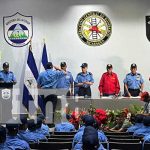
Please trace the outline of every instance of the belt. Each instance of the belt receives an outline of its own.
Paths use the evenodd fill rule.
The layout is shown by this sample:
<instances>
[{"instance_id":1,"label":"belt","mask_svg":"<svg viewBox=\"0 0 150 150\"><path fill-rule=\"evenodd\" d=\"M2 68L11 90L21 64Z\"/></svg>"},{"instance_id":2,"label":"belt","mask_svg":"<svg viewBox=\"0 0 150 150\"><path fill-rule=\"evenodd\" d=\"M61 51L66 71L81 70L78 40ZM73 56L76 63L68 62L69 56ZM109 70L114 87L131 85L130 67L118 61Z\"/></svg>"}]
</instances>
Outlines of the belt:
<instances>
[{"instance_id":1,"label":"belt","mask_svg":"<svg viewBox=\"0 0 150 150\"><path fill-rule=\"evenodd\" d=\"M127 89L130 90L135 91L139 91L141 89Z\"/></svg>"}]
</instances>

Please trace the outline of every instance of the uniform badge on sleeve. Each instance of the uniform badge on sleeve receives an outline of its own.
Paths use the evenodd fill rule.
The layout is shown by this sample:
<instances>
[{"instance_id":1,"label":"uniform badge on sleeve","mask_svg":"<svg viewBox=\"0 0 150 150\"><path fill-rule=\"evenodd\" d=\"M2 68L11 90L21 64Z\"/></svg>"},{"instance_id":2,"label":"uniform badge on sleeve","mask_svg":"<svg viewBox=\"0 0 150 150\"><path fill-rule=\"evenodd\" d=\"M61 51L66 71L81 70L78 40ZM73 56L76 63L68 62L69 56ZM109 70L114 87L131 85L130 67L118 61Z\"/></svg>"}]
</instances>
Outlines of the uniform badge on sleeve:
<instances>
[{"instance_id":1,"label":"uniform badge on sleeve","mask_svg":"<svg viewBox=\"0 0 150 150\"><path fill-rule=\"evenodd\" d=\"M7 16L3 17L3 25L4 37L7 43L11 45L11 46L18 47L22 47L28 44L33 35L33 21L32 16L25 16L17 12L17 13L11 16Z\"/></svg>"}]
</instances>

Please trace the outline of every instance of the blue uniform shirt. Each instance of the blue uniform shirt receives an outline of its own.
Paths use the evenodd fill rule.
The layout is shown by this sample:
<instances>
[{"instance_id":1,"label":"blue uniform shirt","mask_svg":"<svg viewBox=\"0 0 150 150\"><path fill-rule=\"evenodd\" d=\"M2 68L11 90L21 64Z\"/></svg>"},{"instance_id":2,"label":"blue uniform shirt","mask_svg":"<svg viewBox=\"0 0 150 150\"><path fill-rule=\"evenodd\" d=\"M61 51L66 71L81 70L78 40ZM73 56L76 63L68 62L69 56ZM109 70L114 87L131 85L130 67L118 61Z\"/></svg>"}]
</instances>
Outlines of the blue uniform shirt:
<instances>
[{"instance_id":1,"label":"blue uniform shirt","mask_svg":"<svg viewBox=\"0 0 150 150\"><path fill-rule=\"evenodd\" d=\"M78 74L75 80L75 84L86 82L93 82L94 84L94 81L92 73L88 72L85 74L83 74L82 72ZM90 86L90 85L85 84L81 87L85 87L86 88Z\"/></svg>"},{"instance_id":2,"label":"blue uniform shirt","mask_svg":"<svg viewBox=\"0 0 150 150\"><path fill-rule=\"evenodd\" d=\"M37 80L38 85L42 86L40 87L43 88L56 88L58 80L62 77L65 76L64 72L63 71L59 71L51 69L47 69L47 70L39 74L39 76Z\"/></svg>"},{"instance_id":3,"label":"blue uniform shirt","mask_svg":"<svg viewBox=\"0 0 150 150\"><path fill-rule=\"evenodd\" d=\"M10 71L7 73L2 70L1 72L0 70L0 81L3 81L7 83L14 82L16 82L16 79L13 72Z\"/></svg>"},{"instance_id":4,"label":"blue uniform shirt","mask_svg":"<svg viewBox=\"0 0 150 150\"><path fill-rule=\"evenodd\" d=\"M150 127L148 126L143 126L143 127L135 131L133 135L136 136L145 136L149 134L150 134Z\"/></svg>"},{"instance_id":5,"label":"blue uniform shirt","mask_svg":"<svg viewBox=\"0 0 150 150\"><path fill-rule=\"evenodd\" d=\"M51 135L49 133L49 129L48 125L42 123L41 129L44 135Z\"/></svg>"},{"instance_id":6,"label":"blue uniform shirt","mask_svg":"<svg viewBox=\"0 0 150 150\"><path fill-rule=\"evenodd\" d=\"M141 84L145 83L144 82L143 78L142 78L141 74L137 73L134 75L132 73L128 73L130 74L127 74L125 80L124 78L124 83L127 84L128 88L131 89L140 89L141 88Z\"/></svg>"},{"instance_id":7,"label":"blue uniform shirt","mask_svg":"<svg viewBox=\"0 0 150 150\"><path fill-rule=\"evenodd\" d=\"M0 144L0 150L15 150L15 148L11 146L7 146L4 142L4 144Z\"/></svg>"},{"instance_id":8,"label":"blue uniform shirt","mask_svg":"<svg viewBox=\"0 0 150 150\"><path fill-rule=\"evenodd\" d=\"M58 88L60 88L69 89L71 84L73 84L73 80L74 82L73 77L71 73L72 72L67 71L67 74L58 80L57 87Z\"/></svg>"},{"instance_id":9,"label":"blue uniform shirt","mask_svg":"<svg viewBox=\"0 0 150 150\"><path fill-rule=\"evenodd\" d=\"M30 142L38 142L38 140L34 133L27 131L19 131L17 137L18 135L18 138L25 141L29 143Z\"/></svg>"},{"instance_id":10,"label":"blue uniform shirt","mask_svg":"<svg viewBox=\"0 0 150 150\"><path fill-rule=\"evenodd\" d=\"M42 140L47 140L46 136L37 132L38 131L29 131L28 129L28 132L34 136L35 136L35 138L37 141Z\"/></svg>"},{"instance_id":11,"label":"blue uniform shirt","mask_svg":"<svg viewBox=\"0 0 150 150\"><path fill-rule=\"evenodd\" d=\"M75 131L75 129L74 125L70 124L72 123L66 122L62 122L64 123L56 124L55 129L55 131L62 132L66 132Z\"/></svg>"},{"instance_id":12,"label":"blue uniform shirt","mask_svg":"<svg viewBox=\"0 0 150 150\"><path fill-rule=\"evenodd\" d=\"M129 127L127 131L128 132L134 132L139 129L143 127L144 126L143 123L136 123L136 124Z\"/></svg>"},{"instance_id":13,"label":"blue uniform shirt","mask_svg":"<svg viewBox=\"0 0 150 150\"><path fill-rule=\"evenodd\" d=\"M30 150L29 144L25 141L20 139L16 136L8 136L6 139L6 144L7 146L11 146L15 148L13 149L26 150Z\"/></svg>"}]
</instances>

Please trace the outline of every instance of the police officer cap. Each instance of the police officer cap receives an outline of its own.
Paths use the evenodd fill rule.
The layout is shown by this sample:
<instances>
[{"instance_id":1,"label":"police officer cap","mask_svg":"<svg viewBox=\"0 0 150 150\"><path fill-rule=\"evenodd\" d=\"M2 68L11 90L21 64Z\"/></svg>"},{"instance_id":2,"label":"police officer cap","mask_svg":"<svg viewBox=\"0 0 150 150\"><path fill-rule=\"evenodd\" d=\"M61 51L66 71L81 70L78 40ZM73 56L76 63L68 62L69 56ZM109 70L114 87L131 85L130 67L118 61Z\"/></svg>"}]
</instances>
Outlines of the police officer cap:
<instances>
[{"instance_id":1,"label":"police officer cap","mask_svg":"<svg viewBox=\"0 0 150 150\"><path fill-rule=\"evenodd\" d=\"M9 67L9 63L8 62L4 62L6 63L3 63L3 67L8 68Z\"/></svg>"},{"instance_id":2,"label":"police officer cap","mask_svg":"<svg viewBox=\"0 0 150 150\"><path fill-rule=\"evenodd\" d=\"M60 66L63 67L67 66L66 65L66 62L61 62Z\"/></svg>"},{"instance_id":3,"label":"police officer cap","mask_svg":"<svg viewBox=\"0 0 150 150\"><path fill-rule=\"evenodd\" d=\"M22 124L27 124L27 118L26 114L21 114L20 116L20 120Z\"/></svg>"},{"instance_id":4,"label":"police officer cap","mask_svg":"<svg viewBox=\"0 0 150 150\"><path fill-rule=\"evenodd\" d=\"M6 128L2 126L0 126L0 136L2 137L6 137Z\"/></svg>"},{"instance_id":5,"label":"police officer cap","mask_svg":"<svg viewBox=\"0 0 150 150\"><path fill-rule=\"evenodd\" d=\"M46 66L47 69L49 69L53 67L53 66L52 62L48 62Z\"/></svg>"},{"instance_id":6,"label":"police officer cap","mask_svg":"<svg viewBox=\"0 0 150 150\"><path fill-rule=\"evenodd\" d=\"M13 131L18 130L19 126L18 121L13 119L11 119L7 122L6 127L8 131Z\"/></svg>"},{"instance_id":7,"label":"police officer cap","mask_svg":"<svg viewBox=\"0 0 150 150\"><path fill-rule=\"evenodd\" d=\"M30 119L29 121L28 119L28 129L31 130L36 130L36 125L34 119Z\"/></svg>"},{"instance_id":8,"label":"police officer cap","mask_svg":"<svg viewBox=\"0 0 150 150\"><path fill-rule=\"evenodd\" d=\"M138 123L142 123L143 121L144 116L141 114L137 114L135 117L135 122Z\"/></svg>"},{"instance_id":9,"label":"police officer cap","mask_svg":"<svg viewBox=\"0 0 150 150\"><path fill-rule=\"evenodd\" d=\"M90 149L91 148L98 147L99 146L98 133L96 129L90 126L89 126L85 128L84 131L82 140L84 149L85 147Z\"/></svg>"},{"instance_id":10,"label":"police officer cap","mask_svg":"<svg viewBox=\"0 0 150 150\"><path fill-rule=\"evenodd\" d=\"M143 120L143 124L146 126L150 126L150 116L145 116Z\"/></svg>"},{"instance_id":11,"label":"police officer cap","mask_svg":"<svg viewBox=\"0 0 150 150\"><path fill-rule=\"evenodd\" d=\"M107 64L106 68L107 70L112 68L113 67L112 64Z\"/></svg>"},{"instance_id":12,"label":"police officer cap","mask_svg":"<svg viewBox=\"0 0 150 150\"><path fill-rule=\"evenodd\" d=\"M89 66L88 65L87 63L82 63L82 65L80 67L84 68Z\"/></svg>"},{"instance_id":13,"label":"police officer cap","mask_svg":"<svg viewBox=\"0 0 150 150\"><path fill-rule=\"evenodd\" d=\"M137 66L134 62L132 65L131 63L131 68L137 68Z\"/></svg>"},{"instance_id":14,"label":"police officer cap","mask_svg":"<svg viewBox=\"0 0 150 150\"><path fill-rule=\"evenodd\" d=\"M38 119L39 118L43 120L45 119L45 116L42 114L38 115Z\"/></svg>"},{"instance_id":15,"label":"police officer cap","mask_svg":"<svg viewBox=\"0 0 150 150\"><path fill-rule=\"evenodd\" d=\"M95 122L95 118L94 120L93 116L87 115L84 117L84 122L85 126L93 126Z\"/></svg>"}]
</instances>

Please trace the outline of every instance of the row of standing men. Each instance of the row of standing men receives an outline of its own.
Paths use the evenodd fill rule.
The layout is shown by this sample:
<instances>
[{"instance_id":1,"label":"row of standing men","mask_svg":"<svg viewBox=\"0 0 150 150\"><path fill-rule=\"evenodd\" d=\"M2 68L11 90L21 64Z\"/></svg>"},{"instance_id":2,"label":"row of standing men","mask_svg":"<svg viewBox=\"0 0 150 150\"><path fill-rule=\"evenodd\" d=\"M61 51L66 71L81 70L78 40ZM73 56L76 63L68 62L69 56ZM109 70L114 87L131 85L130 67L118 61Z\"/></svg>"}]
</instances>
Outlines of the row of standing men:
<instances>
[{"instance_id":1,"label":"row of standing men","mask_svg":"<svg viewBox=\"0 0 150 150\"><path fill-rule=\"evenodd\" d=\"M60 67L53 66L52 62L48 62L46 66L47 69L43 72L39 74L39 76L37 80L38 88L42 88L44 89L51 88L49 89L59 88L68 90L67 96L73 96L73 92L74 90L74 95L83 96L87 96L91 97L91 86L94 82L93 75L92 73L88 71L88 64L84 62L81 66L81 72L77 74L75 81L72 76L71 72L67 71L67 66L66 62L62 62L60 63ZM112 95L118 96L120 91L120 86L117 74L113 72L113 67L111 64L107 64L106 69L107 70L102 76L100 79L99 87L98 88L100 92L100 96L114 96ZM130 68L131 72L127 74L123 82L124 82L125 92L125 96L140 96L143 90L144 86L144 81L141 74L137 72L137 65L132 63ZM3 83L3 82L16 84L17 81L13 72L9 71L9 64L10 63L6 62L3 65L3 69L0 73L0 82Z\"/></svg>"}]
</instances>

